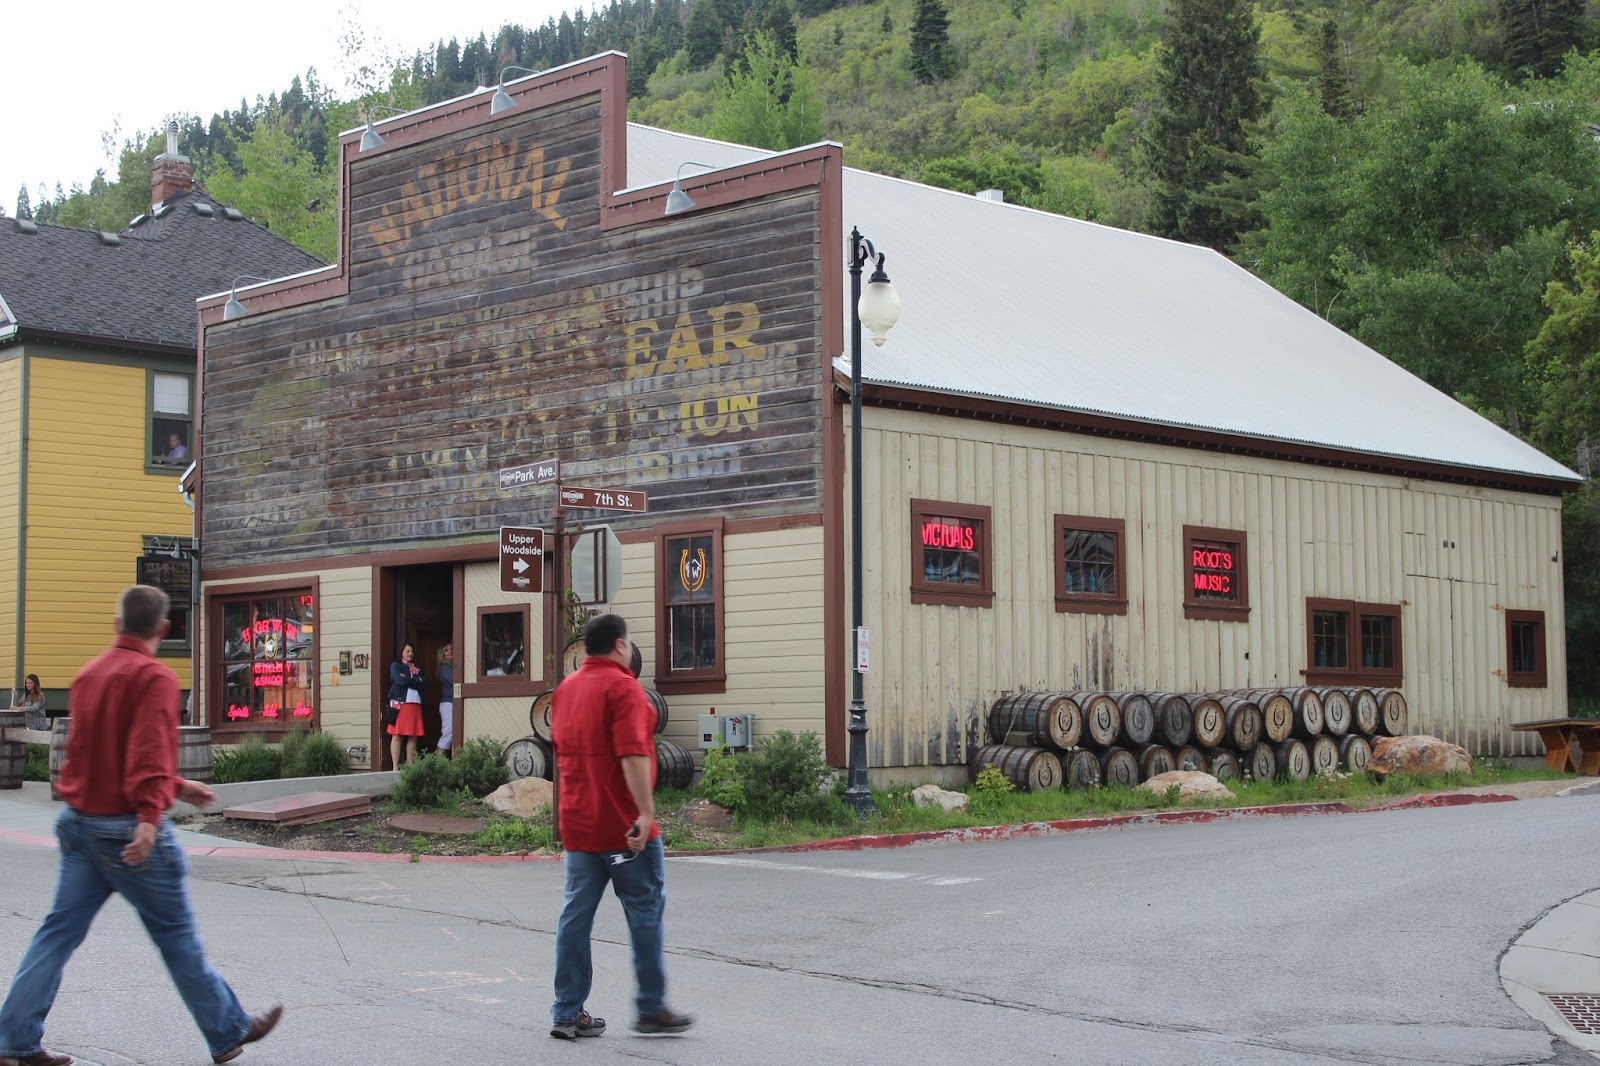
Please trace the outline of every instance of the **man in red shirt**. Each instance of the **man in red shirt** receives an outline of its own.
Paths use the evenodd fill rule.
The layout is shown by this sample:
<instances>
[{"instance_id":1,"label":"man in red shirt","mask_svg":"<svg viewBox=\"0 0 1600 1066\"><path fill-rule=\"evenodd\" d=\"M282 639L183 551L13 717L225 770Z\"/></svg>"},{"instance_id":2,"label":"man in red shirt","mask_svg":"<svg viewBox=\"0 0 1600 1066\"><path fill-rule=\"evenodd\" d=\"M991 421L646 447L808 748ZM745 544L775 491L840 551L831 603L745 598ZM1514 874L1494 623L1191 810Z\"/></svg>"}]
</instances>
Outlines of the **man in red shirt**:
<instances>
[{"instance_id":1,"label":"man in red shirt","mask_svg":"<svg viewBox=\"0 0 1600 1066\"><path fill-rule=\"evenodd\" d=\"M79 672L69 693L70 731L57 789L67 804L55 823L61 857L55 902L19 964L0 1014L0 1066L71 1066L72 1058L42 1048L44 1022L58 993L64 967L113 891L132 904L162 954L172 979L207 1042L216 1064L239 1057L245 1044L265 1038L282 1016L281 1004L254 1016L244 1011L230 986L206 961L186 889L187 860L164 813L176 799L201 807L216 800L210 786L176 776L180 692L172 672L153 656L168 630L168 596L157 588L138 585L119 598L115 644Z\"/></svg>"},{"instance_id":2,"label":"man in red shirt","mask_svg":"<svg viewBox=\"0 0 1600 1066\"><path fill-rule=\"evenodd\" d=\"M558 817L565 850L565 898L557 929L552 1036L564 1039L601 1036L606 1022L587 1013L584 1006L592 984L591 936L594 914L609 882L623 906L630 932L637 983L635 1031L650 1034L679 1034L694 1024L691 1017L667 1009L663 922L665 906L664 859L653 807L656 714L629 668L632 650L623 618L605 613L590 620L584 630L586 658L580 668L561 682L552 696L552 729L559 785Z\"/></svg>"}]
</instances>

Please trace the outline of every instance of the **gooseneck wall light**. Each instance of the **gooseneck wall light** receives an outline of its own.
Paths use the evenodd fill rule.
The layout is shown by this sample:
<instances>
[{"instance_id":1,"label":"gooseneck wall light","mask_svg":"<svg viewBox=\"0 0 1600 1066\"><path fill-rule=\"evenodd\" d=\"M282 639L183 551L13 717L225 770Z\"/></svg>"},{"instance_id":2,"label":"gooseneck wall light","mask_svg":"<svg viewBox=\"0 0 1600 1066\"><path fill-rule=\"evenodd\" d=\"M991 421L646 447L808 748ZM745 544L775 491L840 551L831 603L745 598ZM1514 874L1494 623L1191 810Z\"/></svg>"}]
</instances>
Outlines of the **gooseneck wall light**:
<instances>
[{"instance_id":1,"label":"gooseneck wall light","mask_svg":"<svg viewBox=\"0 0 1600 1066\"><path fill-rule=\"evenodd\" d=\"M397 114L407 114L404 110L384 105L374 105L367 114L366 127L362 135L358 151L363 152L383 145L385 142L375 129L372 113L379 111L388 111Z\"/></svg>"},{"instance_id":2,"label":"gooseneck wall light","mask_svg":"<svg viewBox=\"0 0 1600 1066\"><path fill-rule=\"evenodd\" d=\"M506 76L509 72L520 71L530 75L538 73L538 70L516 66L506 66L501 72L497 88L491 102L490 115L495 115L516 106L516 101L505 91Z\"/></svg>"},{"instance_id":3,"label":"gooseneck wall light","mask_svg":"<svg viewBox=\"0 0 1600 1066\"><path fill-rule=\"evenodd\" d=\"M900 300L884 269L885 255L878 253L872 243L854 227L850 236L849 267L852 300L851 363L851 550L852 612L850 668L852 672L852 697L849 707L848 736L848 784L843 799L861 817L876 810L867 778L866 735L868 731L864 693L865 659L863 617L862 408L862 327L870 332L875 346L882 346L900 314ZM875 258L876 266L863 292L861 276L864 265Z\"/></svg>"},{"instance_id":4,"label":"gooseneck wall light","mask_svg":"<svg viewBox=\"0 0 1600 1066\"><path fill-rule=\"evenodd\" d=\"M230 294L223 310L223 321L231 321L244 317L248 312L243 303L238 299L237 292L240 282L245 281L267 282L271 279L250 275L241 275L236 277L230 289Z\"/></svg>"},{"instance_id":5,"label":"gooseneck wall light","mask_svg":"<svg viewBox=\"0 0 1600 1066\"><path fill-rule=\"evenodd\" d=\"M684 167L695 166L710 170L717 168L707 164L691 161L687 161L679 165L673 184L665 203L664 216L670 216L691 210L696 206L694 201L683 189L681 180Z\"/></svg>"}]
</instances>

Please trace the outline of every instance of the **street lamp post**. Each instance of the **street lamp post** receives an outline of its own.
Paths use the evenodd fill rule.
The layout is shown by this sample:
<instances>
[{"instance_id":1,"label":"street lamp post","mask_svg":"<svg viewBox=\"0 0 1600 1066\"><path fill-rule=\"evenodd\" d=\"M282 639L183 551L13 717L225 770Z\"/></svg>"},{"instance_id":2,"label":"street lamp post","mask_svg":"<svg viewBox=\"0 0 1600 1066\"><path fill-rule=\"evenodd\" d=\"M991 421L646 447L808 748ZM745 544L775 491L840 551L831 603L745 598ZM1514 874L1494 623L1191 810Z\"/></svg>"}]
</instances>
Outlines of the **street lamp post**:
<instances>
[{"instance_id":1,"label":"street lamp post","mask_svg":"<svg viewBox=\"0 0 1600 1066\"><path fill-rule=\"evenodd\" d=\"M899 316L900 300L883 268L885 257L854 227L851 234L849 266L852 287L851 376L851 419L852 615L851 644L852 696L849 708L848 785L844 795L845 802L861 817L877 810L867 781L866 734L868 730L864 694L864 662L863 593L862 438L862 357L861 332L864 324L871 333L875 345L881 346ZM861 280L862 268L869 259L876 259L876 266L863 293Z\"/></svg>"}]
</instances>

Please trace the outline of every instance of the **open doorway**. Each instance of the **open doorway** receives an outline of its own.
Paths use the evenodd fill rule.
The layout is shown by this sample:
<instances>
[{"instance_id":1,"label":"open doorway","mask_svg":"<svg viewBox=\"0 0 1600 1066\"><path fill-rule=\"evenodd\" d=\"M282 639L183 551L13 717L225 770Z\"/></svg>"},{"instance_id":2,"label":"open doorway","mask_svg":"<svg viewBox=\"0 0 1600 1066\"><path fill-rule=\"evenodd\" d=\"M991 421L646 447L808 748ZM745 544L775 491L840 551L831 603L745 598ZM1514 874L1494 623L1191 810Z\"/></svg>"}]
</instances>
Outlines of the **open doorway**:
<instances>
[{"instance_id":1,"label":"open doorway","mask_svg":"<svg viewBox=\"0 0 1600 1066\"><path fill-rule=\"evenodd\" d=\"M453 630L455 614L453 564L443 563L390 568L380 571L377 619L380 631L374 671L379 687L374 714L381 708L388 689L390 665L397 660L405 643L413 646L414 659L427 681L422 692L425 735L417 742L417 753L435 750L441 733L438 667L440 650L454 639ZM373 769L394 770L387 731L379 724L375 724Z\"/></svg>"}]
</instances>

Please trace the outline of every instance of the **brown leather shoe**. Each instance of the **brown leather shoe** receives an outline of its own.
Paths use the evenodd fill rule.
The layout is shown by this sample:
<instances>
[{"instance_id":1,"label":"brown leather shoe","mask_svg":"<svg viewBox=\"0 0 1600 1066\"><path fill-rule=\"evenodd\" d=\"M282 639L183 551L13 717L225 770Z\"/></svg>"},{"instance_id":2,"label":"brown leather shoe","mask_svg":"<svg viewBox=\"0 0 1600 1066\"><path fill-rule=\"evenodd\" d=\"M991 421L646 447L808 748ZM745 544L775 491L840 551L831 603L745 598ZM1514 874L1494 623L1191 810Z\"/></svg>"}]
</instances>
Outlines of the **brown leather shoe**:
<instances>
[{"instance_id":1,"label":"brown leather shoe","mask_svg":"<svg viewBox=\"0 0 1600 1066\"><path fill-rule=\"evenodd\" d=\"M280 1020L284 1012L282 1003L274 1005L263 1012L253 1015L249 1029L243 1039L231 1048L213 1057L214 1063L220 1064L230 1062L242 1053L244 1045L258 1041L270 1034Z\"/></svg>"},{"instance_id":2,"label":"brown leather shoe","mask_svg":"<svg viewBox=\"0 0 1600 1066\"><path fill-rule=\"evenodd\" d=\"M74 1059L68 1055L53 1053L44 1048L32 1055L17 1057L0 1056L0 1066L72 1066Z\"/></svg>"}]
</instances>

